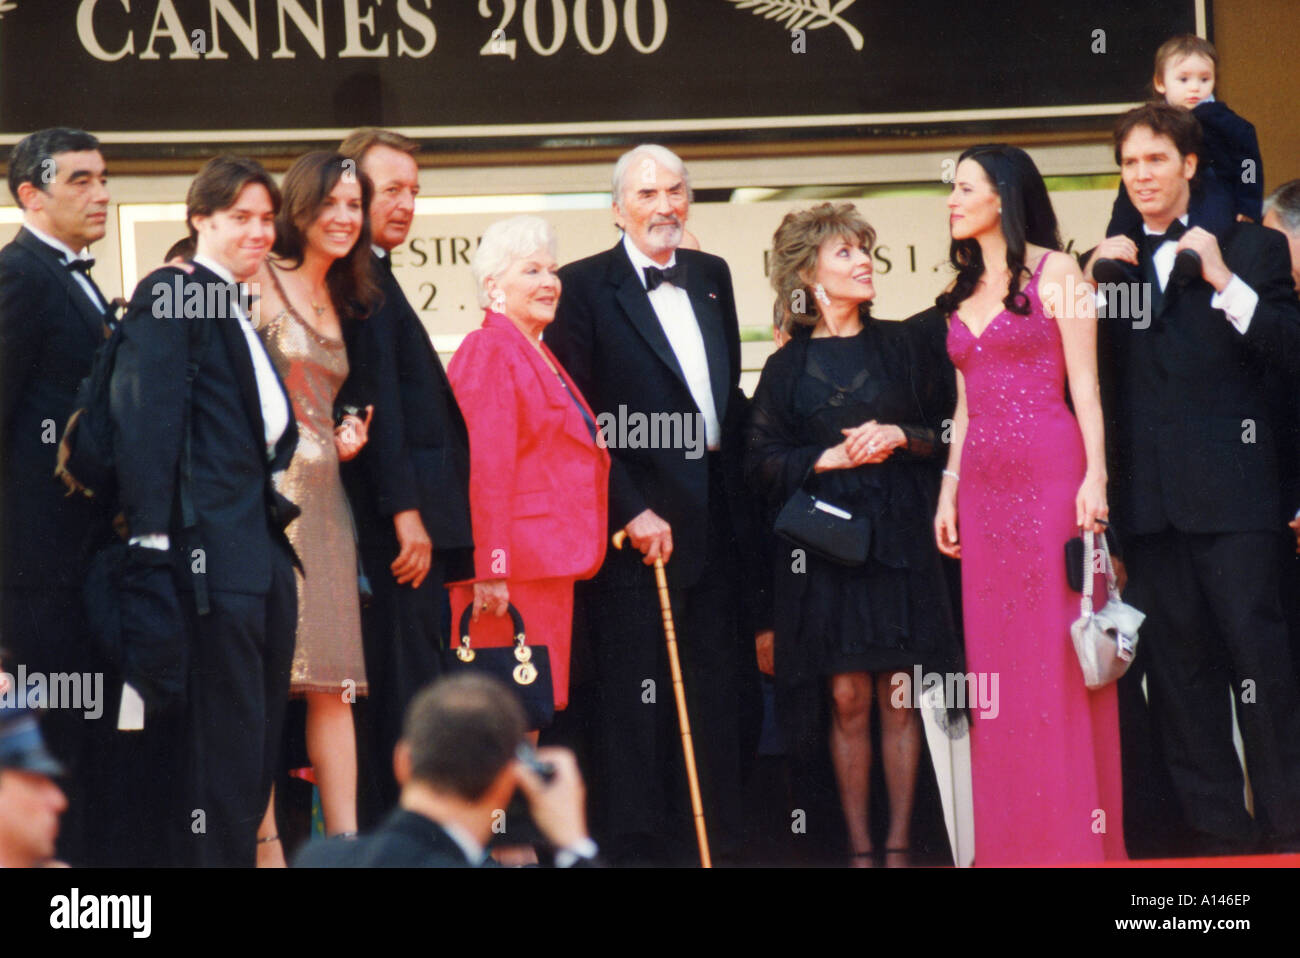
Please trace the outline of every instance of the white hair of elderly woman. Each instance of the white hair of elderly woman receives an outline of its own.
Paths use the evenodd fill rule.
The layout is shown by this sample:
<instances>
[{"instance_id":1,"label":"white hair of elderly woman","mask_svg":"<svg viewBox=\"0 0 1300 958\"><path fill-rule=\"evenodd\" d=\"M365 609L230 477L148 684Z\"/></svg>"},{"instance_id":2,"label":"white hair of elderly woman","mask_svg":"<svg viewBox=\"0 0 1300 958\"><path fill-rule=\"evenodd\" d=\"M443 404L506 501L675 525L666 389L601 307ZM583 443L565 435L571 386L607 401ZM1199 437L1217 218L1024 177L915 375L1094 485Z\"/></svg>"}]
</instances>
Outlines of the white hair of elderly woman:
<instances>
[{"instance_id":1,"label":"white hair of elderly woman","mask_svg":"<svg viewBox=\"0 0 1300 958\"><path fill-rule=\"evenodd\" d=\"M613 202L621 208L626 188L626 181L634 161L640 158L649 158L659 165L678 174L683 178L687 191L688 200L692 199L689 174L683 161L674 153L661 145L653 144L643 144L633 148L622 155L616 162L612 177L612 192Z\"/></svg>"},{"instance_id":2,"label":"white hair of elderly woman","mask_svg":"<svg viewBox=\"0 0 1300 958\"><path fill-rule=\"evenodd\" d=\"M484 232L470 265L480 307L487 307L491 301L486 289L487 279L499 279L513 263L544 249L554 259L557 254L557 238L554 228L544 219L531 215L520 215L492 223Z\"/></svg>"}]
</instances>

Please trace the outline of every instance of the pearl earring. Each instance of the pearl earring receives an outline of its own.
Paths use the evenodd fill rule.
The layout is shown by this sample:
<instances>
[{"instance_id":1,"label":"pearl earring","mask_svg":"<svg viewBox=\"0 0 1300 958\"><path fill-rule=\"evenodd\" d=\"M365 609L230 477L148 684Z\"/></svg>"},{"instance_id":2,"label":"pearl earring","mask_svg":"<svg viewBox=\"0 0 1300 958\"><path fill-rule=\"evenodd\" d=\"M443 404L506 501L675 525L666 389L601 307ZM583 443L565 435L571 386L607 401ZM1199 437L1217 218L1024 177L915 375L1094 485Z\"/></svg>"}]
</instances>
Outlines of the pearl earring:
<instances>
[{"instance_id":1,"label":"pearl earring","mask_svg":"<svg viewBox=\"0 0 1300 958\"><path fill-rule=\"evenodd\" d=\"M499 288L492 293L491 302L491 307L494 312L503 313L505 304L505 297L503 292Z\"/></svg>"},{"instance_id":2,"label":"pearl earring","mask_svg":"<svg viewBox=\"0 0 1300 958\"><path fill-rule=\"evenodd\" d=\"M814 292L815 296L820 303L824 305L830 305L830 299L823 286L820 282L814 285Z\"/></svg>"}]
</instances>

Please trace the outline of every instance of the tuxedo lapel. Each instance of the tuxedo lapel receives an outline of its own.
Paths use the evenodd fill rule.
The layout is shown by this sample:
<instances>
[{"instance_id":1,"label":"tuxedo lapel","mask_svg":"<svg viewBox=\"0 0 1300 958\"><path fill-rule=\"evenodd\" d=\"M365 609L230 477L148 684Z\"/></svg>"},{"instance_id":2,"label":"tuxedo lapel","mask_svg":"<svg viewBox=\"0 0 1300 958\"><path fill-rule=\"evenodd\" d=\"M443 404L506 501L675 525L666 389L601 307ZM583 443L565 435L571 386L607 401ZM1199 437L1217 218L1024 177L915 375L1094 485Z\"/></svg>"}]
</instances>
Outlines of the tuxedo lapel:
<instances>
[{"instance_id":1,"label":"tuxedo lapel","mask_svg":"<svg viewBox=\"0 0 1300 958\"><path fill-rule=\"evenodd\" d=\"M88 298L86 293L63 262L60 253L39 239L24 227L17 234L16 241L34 255L52 275L60 287L66 292L88 330L97 342L102 342L108 314L100 312ZM98 287L91 278L92 286Z\"/></svg>"},{"instance_id":2,"label":"tuxedo lapel","mask_svg":"<svg viewBox=\"0 0 1300 958\"><path fill-rule=\"evenodd\" d=\"M725 421L729 392L729 358L716 291L707 284L699 266L695 263L694 268L687 266L687 290L704 344L716 414L719 423Z\"/></svg>"},{"instance_id":3,"label":"tuxedo lapel","mask_svg":"<svg viewBox=\"0 0 1300 958\"><path fill-rule=\"evenodd\" d=\"M256 378L248 343L238 318L234 316L206 317L206 321L212 323L224 342L239 390L241 400L260 449L265 446L265 428ZM221 278L200 264L194 264L194 274L187 280L205 285L211 283L226 285ZM291 423L293 419L292 404L288 405ZM233 293L229 301L233 302L236 297Z\"/></svg>"},{"instance_id":4,"label":"tuxedo lapel","mask_svg":"<svg viewBox=\"0 0 1300 958\"><path fill-rule=\"evenodd\" d=\"M632 326L643 337L654 352L669 368L683 385L687 386L684 374L669 341L628 256L621 241L613 252L610 274L610 281L617 287L616 297Z\"/></svg>"}]
</instances>

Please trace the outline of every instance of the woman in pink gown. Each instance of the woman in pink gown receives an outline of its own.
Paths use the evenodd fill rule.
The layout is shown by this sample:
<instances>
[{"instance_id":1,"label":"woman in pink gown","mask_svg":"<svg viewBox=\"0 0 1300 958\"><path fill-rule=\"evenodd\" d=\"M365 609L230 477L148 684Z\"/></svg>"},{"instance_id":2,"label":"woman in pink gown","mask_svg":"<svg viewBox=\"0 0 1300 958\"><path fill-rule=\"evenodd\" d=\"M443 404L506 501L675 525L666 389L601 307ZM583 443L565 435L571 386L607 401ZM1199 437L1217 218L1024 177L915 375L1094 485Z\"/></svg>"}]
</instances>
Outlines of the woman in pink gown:
<instances>
[{"instance_id":1,"label":"woman in pink gown","mask_svg":"<svg viewBox=\"0 0 1300 958\"><path fill-rule=\"evenodd\" d=\"M961 559L967 668L997 692L988 708L972 709L972 766L976 864L983 866L1079 863L1124 858L1116 686L1088 692L1068 633L1079 612L1079 596L1067 584L1063 545L1086 525L1101 533L1108 515L1102 415L1096 375L1096 318L1092 295L1072 257L1061 253L1057 225L1043 180L1028 155L1013 146L980 146L961 154L950 199L951 259L959 276L937 302L950 316L948 351L958 371L958 405L935 525L940 551ZM1075 414L1066 404L1067 383ZM1104 579L1094 593L1105 597Z\"/></svg>"}]
</instances>

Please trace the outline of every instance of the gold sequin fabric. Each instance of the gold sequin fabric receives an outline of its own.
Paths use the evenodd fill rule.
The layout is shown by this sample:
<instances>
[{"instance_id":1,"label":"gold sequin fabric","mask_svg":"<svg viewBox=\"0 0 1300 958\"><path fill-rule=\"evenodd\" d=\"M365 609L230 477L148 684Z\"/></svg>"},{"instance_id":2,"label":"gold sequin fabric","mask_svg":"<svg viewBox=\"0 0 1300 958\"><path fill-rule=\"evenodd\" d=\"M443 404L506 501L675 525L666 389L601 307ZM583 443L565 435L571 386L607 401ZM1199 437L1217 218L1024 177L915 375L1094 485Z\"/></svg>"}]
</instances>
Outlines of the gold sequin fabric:
<instances>
[{"instance_id":1,"label":"gold sequin fabric","mask_svg":"<svg viewBox=\"0 0 1300 958\"><path fill-rule=\"evenodd\" d=\"M300 437L289 468L277 476L277 489L301 508L301 515L290 524L286 532L304 567L298 578L298 612L296 644L291 676L291 693L326 692L365 694L368 690L362 651L355 543L334 440L333 406L337 394L349 371L344 343L321 336L294 312L282 309L275 317L261 324L258 331L289 393Z\"/></svg>"}]
</instances>

